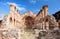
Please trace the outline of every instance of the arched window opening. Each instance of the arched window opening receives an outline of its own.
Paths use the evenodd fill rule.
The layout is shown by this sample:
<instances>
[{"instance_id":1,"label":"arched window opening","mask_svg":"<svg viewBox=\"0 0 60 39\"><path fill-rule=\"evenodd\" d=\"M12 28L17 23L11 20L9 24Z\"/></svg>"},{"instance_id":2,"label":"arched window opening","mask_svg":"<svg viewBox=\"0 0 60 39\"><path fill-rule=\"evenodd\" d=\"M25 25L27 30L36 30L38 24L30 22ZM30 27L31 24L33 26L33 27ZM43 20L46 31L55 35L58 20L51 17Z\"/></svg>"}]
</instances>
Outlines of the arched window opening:
<instances>
[{"instance_id":1,"label":"arched window opening","mask_svg":"<svg viewBox=\"0 0 60 39\"><path fill-rule=\"evenodd\" d=\"M14 21L15 23L15 18Z\"/></svg>"},{"instance_id":2,"label":"arched window opening","mask_svg":"<svg viewBox=\"0 0 60 39\"><path fill-rule=\"evenodd\" d=\"M12 17L10 17L10 22L12 22Z\"/></svg>"},{"instance_id":3,"label":"arched window opening","mask_svg":"<svg viewBox=\"0 0 60 39\"><path fill-rule=\"evenodd\" d=\"M46 22L48 22L48 19L46 19Z\"/></svg>"},{"instance_id":4,"label":"arched window opening","mask_svg":"<svg viewBox=\"0 0 60 39\"><path fill-rule=\"evenodd\" d=\"M34 18L29 16L28 15L25 19L25 24L27 27L28 28L32 28L32 27L34 23Z\"/></svg>"}]
</instances>

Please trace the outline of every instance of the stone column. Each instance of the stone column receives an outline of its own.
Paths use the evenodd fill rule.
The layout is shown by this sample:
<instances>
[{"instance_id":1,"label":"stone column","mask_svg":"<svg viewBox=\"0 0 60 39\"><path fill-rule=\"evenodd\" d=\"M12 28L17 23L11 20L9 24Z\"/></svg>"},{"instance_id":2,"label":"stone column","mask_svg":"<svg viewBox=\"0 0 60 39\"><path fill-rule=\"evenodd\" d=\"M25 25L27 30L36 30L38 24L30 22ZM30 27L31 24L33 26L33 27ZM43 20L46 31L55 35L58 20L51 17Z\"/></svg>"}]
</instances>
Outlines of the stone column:
<instances>
[{"instance_id":1,"label":"stone column","mask_svg":"<svg viewBox=\"0 0 60 39\"><path fill-rule=\"evenodd\" d=\"M49 30L49 24L50 23L46 22L46 29Z\"/></svg>"},{"instance_id":2,"label":"stone column","mask_svg":"<svg viewBox=\"0 0 60 39\"><path fill-rule=\"evenodd\" d=\"M44 5L46 6L43 6L44 12L44 16L47 16L48 14L48 5Z\"/></svg>"},{"instance_id":3,"label":"stone column","mask_svg":"<svg viewBox=\"0 0 60 39\"><path fill-rule=\"evenodd\" d=\"M12 19L12 25L10 26L14 26L14 16L16 8L16 6L11 4L10 7L10 12Z\"/></svg>"},{"instance_id":4,"label":"stone column","mask_svg":"<svg viewBox=\"0 0 60 39\"><path fill-rule=\"evenodd\" d=\"M42 28L42 22L41 24L41 30Z\"/></svg>"},{"instance_id":5,"label":"stone column","mask_svg":"<svg viewBox=\"0 0 60 39\"><path fill-rule=\"evenodd\" d=\"M42 12L42 18L44 18L44 10L43 8L41 14Z\"/></svg>"},{"instance_id":6,"label":"stone column","mask_svg":"<svg viewBox=\"0 0 60 39\"><path fill-rule=\"evenodd\" d=\"M47 18L48 12L48 5L44 5L46 6L43 6L44 14L44 18ZM45 23L44 23L46 28L48 29L49 24L47 24L49 23L45 21Z\"/></svg>"},{"instance_id":7,"label":"stone column","mask_svg":"<svg viewBox=\"0 0 60 39\"><path fill-rule=\"evenodd\" d=\"M43 20L42 24L43 22L43 30L45 30L45 22Z\"/></svg>"},{"instance_id":8,"label":"stone column","mask_svg":"<svg viewBox=\"0 0 60 39\"><path fill-rule=\"evenodd\" d=\"M45 25L44 18L44 10L43 8L41 14L42 12L42 21L43 31L45 29Z\"/></svg>"}]
</instances>

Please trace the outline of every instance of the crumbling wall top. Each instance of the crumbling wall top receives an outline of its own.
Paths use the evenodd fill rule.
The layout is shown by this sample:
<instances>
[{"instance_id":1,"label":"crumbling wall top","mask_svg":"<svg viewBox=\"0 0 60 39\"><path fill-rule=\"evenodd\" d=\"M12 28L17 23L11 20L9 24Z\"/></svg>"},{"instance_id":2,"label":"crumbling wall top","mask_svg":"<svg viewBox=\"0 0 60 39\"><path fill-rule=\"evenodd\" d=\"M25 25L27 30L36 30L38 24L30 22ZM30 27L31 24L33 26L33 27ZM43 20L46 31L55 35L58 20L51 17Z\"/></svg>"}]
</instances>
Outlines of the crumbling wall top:
<instances>
[{"instance_id":1,"label":"crumbling wall top","mask_svg":"<svg viewBox=\"0 0 60 39\"><path fill-rule=\"evenodd\" d=\"M15 6L16 8L16 5L12 4L9 5L11 6Z\"/></svg>"},{"instance_id":2,"label":"crumbling wall top","mask_svg":"<svg viewBox=\"0 0 60 39\"><path fill-rule=\"evenodd\" d=\"M44 8L48 8L48 5L44 5L43 8L44 10Z\"/></svg>"}]
</instances>

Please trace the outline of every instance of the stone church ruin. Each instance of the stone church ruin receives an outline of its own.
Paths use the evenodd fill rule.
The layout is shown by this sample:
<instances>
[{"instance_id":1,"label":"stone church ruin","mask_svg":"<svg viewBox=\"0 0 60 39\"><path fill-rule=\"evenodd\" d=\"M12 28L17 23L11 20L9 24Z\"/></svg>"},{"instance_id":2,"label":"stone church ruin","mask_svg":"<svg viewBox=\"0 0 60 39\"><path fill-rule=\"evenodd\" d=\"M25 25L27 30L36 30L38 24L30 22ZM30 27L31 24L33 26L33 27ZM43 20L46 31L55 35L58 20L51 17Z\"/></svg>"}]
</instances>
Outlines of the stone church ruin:
<instances>
[{"instance_id":1,"label":"stone church ruin","mask_svg":"<svg viewBox=\"0 0 60 39\"><path fill-rule=\"evenodd\" d=\"M38 14L33 14L33 12L29 10L23 14L21 15L20 12L17 9L15 5L12 5L12 4L10 5L10 14L4 16L3 20L0 20L0 39L54 39L54 38L53 38L54 36L52 36L53 32L52 32L54 30L55 31L55 30L59 30L59 25L55 18L53 15L50 15L48 14L49 12L48 12L48 5L43 6L42 9L39 12ZM51 35L52 37L50 37ZM60 32L59 32L60 35ZM28 13L29 13L29 14ZM52 33L52 34L51 34ZM49 34L50 34L50 35ZM48 35L49 35L49 36ZM47 38L48 37L48 38ZM59 37L58 37L59 38ZM56 38L55 39L56 39Z\"/></svg>"}]
</instances>

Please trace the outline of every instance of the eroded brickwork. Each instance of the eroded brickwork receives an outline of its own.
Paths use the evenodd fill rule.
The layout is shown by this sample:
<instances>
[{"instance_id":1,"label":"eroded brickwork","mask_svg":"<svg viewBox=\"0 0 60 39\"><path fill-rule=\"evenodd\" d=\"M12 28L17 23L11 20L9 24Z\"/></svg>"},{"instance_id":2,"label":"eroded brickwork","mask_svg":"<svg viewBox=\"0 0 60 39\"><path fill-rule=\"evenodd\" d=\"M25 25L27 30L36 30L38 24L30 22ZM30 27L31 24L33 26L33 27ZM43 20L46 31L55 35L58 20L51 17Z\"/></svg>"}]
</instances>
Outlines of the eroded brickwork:
<instances>
[{"instance_id":1,"label":"eroded brickwork","mask_svg":"<svg viewBox=\"0 0 60 39\"><path fill-rule=\"evenodd\" d=\"M41 31L46 31L46 33L49 33L47 32L48 30L55 30L60 28L58 28L58 24L53 16L48 15L48 6L47 5L43 6L43 8L40 10L38 14L33 14L33 12L29 10L29 11L25 12L24 14L21 15L21 14L18 12L18 10L17 10L15 5L12 5L12 4L10 5L10 14L4 16L4 19L2 21L0 21L1 24L0 25L1 27L0 27L0 39L44 39L44 38L47 38L48 39L48 38L46 37L47 35L49 35L49 34L46 34L44 35L44 32ZM40 36L40 34L44 36ZM53 27L53 28L50 28ZM57 27L56 27L57 26ZM46 35L46 36L45 36ZM45 37L44 37L45 36Z\"/></svg>"}]
</instances>

